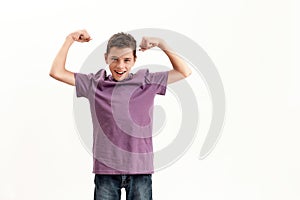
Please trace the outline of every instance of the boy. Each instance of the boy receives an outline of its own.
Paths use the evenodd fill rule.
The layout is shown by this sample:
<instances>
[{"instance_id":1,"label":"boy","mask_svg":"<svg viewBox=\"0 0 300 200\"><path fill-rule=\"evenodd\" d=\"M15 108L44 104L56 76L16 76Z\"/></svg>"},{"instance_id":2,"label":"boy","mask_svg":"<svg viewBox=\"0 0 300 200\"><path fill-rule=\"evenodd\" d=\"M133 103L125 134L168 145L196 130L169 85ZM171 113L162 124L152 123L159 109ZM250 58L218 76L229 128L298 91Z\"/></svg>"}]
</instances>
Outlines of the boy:
<instances>
[{"instance_id":1,"label":"boy","mask_svg":"<svg viewBox=\"0 0 300 200\"><path fill-rule=\"evenodd\" d=\"M155 94L165 95L167 83L168 84L178 81L190 75L192 71L188 66L179 56L172 52L165 41L160 38L152 37L143 37L140 46L140 51L145 51L151 48L156 47L160 48L168 57L172 65L173 69L169 71L152 73L145 69L140 70L134 74L130 73L131 69L134 65L137 58L136 53L136 41L130 34L122 33L114 34L108 41L106 53L104 54L105 60L109 67L111 75L107 75L104 69L99 70L96 74L91 74L73 73L65 68L66 59L69 49L74 42L89 42L91 39L86 30L79 30L68 35L63 45L54 60L50 72L50 76L58 80L76 87L76 93L77 97L85 97L89 100L91 113L93 124L93 152L94 162L93 173L95 173L95 183L94 200L118 200L121 196L121 188L125 188L127 200L152 200L152 182L151 175L154 171L153 166L152 125L153 106Z\"/></svg>"}]
</instances>

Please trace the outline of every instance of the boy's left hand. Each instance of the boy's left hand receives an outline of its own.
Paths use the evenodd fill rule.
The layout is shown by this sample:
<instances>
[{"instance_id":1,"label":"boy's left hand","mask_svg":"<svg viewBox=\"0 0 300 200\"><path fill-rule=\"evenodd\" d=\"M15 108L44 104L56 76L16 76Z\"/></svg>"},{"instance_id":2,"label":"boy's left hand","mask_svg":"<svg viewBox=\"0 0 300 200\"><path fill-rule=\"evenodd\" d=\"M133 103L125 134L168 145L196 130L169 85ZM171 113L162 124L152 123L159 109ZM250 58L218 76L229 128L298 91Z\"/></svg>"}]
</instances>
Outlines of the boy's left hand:
<instances>
[{"instance_id":1,"label":"boy's left hand","mask_svg":"<svg viewBox=\"0 0 300 200\"><path fill-rule=\"evenodd\" d=\"M138 50L143 51L145 51L149 49L157 46L160 47L159 45L163 42L163 40L159 38L153 37L143 37L141 42L139 46L141 48Z\"/></svg>"}]
</instances>

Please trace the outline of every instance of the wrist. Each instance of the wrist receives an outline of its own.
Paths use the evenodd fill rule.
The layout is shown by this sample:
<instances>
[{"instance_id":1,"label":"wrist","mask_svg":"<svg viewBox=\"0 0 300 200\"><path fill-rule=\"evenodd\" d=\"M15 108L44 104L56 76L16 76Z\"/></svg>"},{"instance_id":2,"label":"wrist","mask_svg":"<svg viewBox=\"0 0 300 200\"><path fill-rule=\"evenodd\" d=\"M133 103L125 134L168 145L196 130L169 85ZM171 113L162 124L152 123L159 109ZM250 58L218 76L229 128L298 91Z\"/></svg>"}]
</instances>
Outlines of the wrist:
<instances>
[{"instance_id":1,"label":"wrist","mask_svg":"<svg viewBox=\"0 0 300 200\"><path fill-rule=\"evenodd\" d=\"M74 38L70 35L68 35L65 40L65 44L66 43L71 45L74 41Z\"/></svg>"},{"instance_id":2,"label":"wrist","mask_svg":"<svg viewBox=\"0 0 300 200\"><path fill-rule=\"evenodd\" d=\"M166 42L162 39L160 39L158 45L158 47L162 50L168 50L168 46Z\"/></svg>"}]
</instances>

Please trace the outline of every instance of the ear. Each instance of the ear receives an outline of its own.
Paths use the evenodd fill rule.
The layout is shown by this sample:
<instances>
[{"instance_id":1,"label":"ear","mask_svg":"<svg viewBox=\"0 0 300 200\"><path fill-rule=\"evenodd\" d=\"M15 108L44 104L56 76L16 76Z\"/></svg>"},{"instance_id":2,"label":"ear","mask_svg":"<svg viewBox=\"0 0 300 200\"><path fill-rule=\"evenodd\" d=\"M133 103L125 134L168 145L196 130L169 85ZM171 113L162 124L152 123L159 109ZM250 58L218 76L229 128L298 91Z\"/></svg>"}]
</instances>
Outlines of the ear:
<instances>
[{"instance_id":1,"label":"ear","mask_svg":"<svg viewBox=\"0 0 300 200\"><path fill-rule=\"evenodd\" d=\"M108 64L108 56L106 52L104 55L104 56L106 64Z\"/></svg>"}]
</instances>

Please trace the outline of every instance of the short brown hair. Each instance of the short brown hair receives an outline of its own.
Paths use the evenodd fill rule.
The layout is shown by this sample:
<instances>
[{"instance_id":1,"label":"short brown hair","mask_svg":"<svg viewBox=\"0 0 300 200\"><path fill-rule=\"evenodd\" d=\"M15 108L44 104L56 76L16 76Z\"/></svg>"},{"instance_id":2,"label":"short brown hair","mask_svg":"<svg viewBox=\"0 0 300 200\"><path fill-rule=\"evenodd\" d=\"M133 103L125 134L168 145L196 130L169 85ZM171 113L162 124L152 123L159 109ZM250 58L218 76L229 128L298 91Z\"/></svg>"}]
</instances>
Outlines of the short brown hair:
<instances>
[{"instance_id":1,"label":"short brown hair","mask_svg":"<svg viewBox=\"0 0 300 200\"><path fill-rule=\"evenodd\" d=\"M133 36L127 33L122 32L118 33L117 33L111 36L108 42L106 51L107 55L112 47L123 48L131 48L133 50L133 54L135 58L136 56L136 41Z\"/></svg>"}]
</instances>

